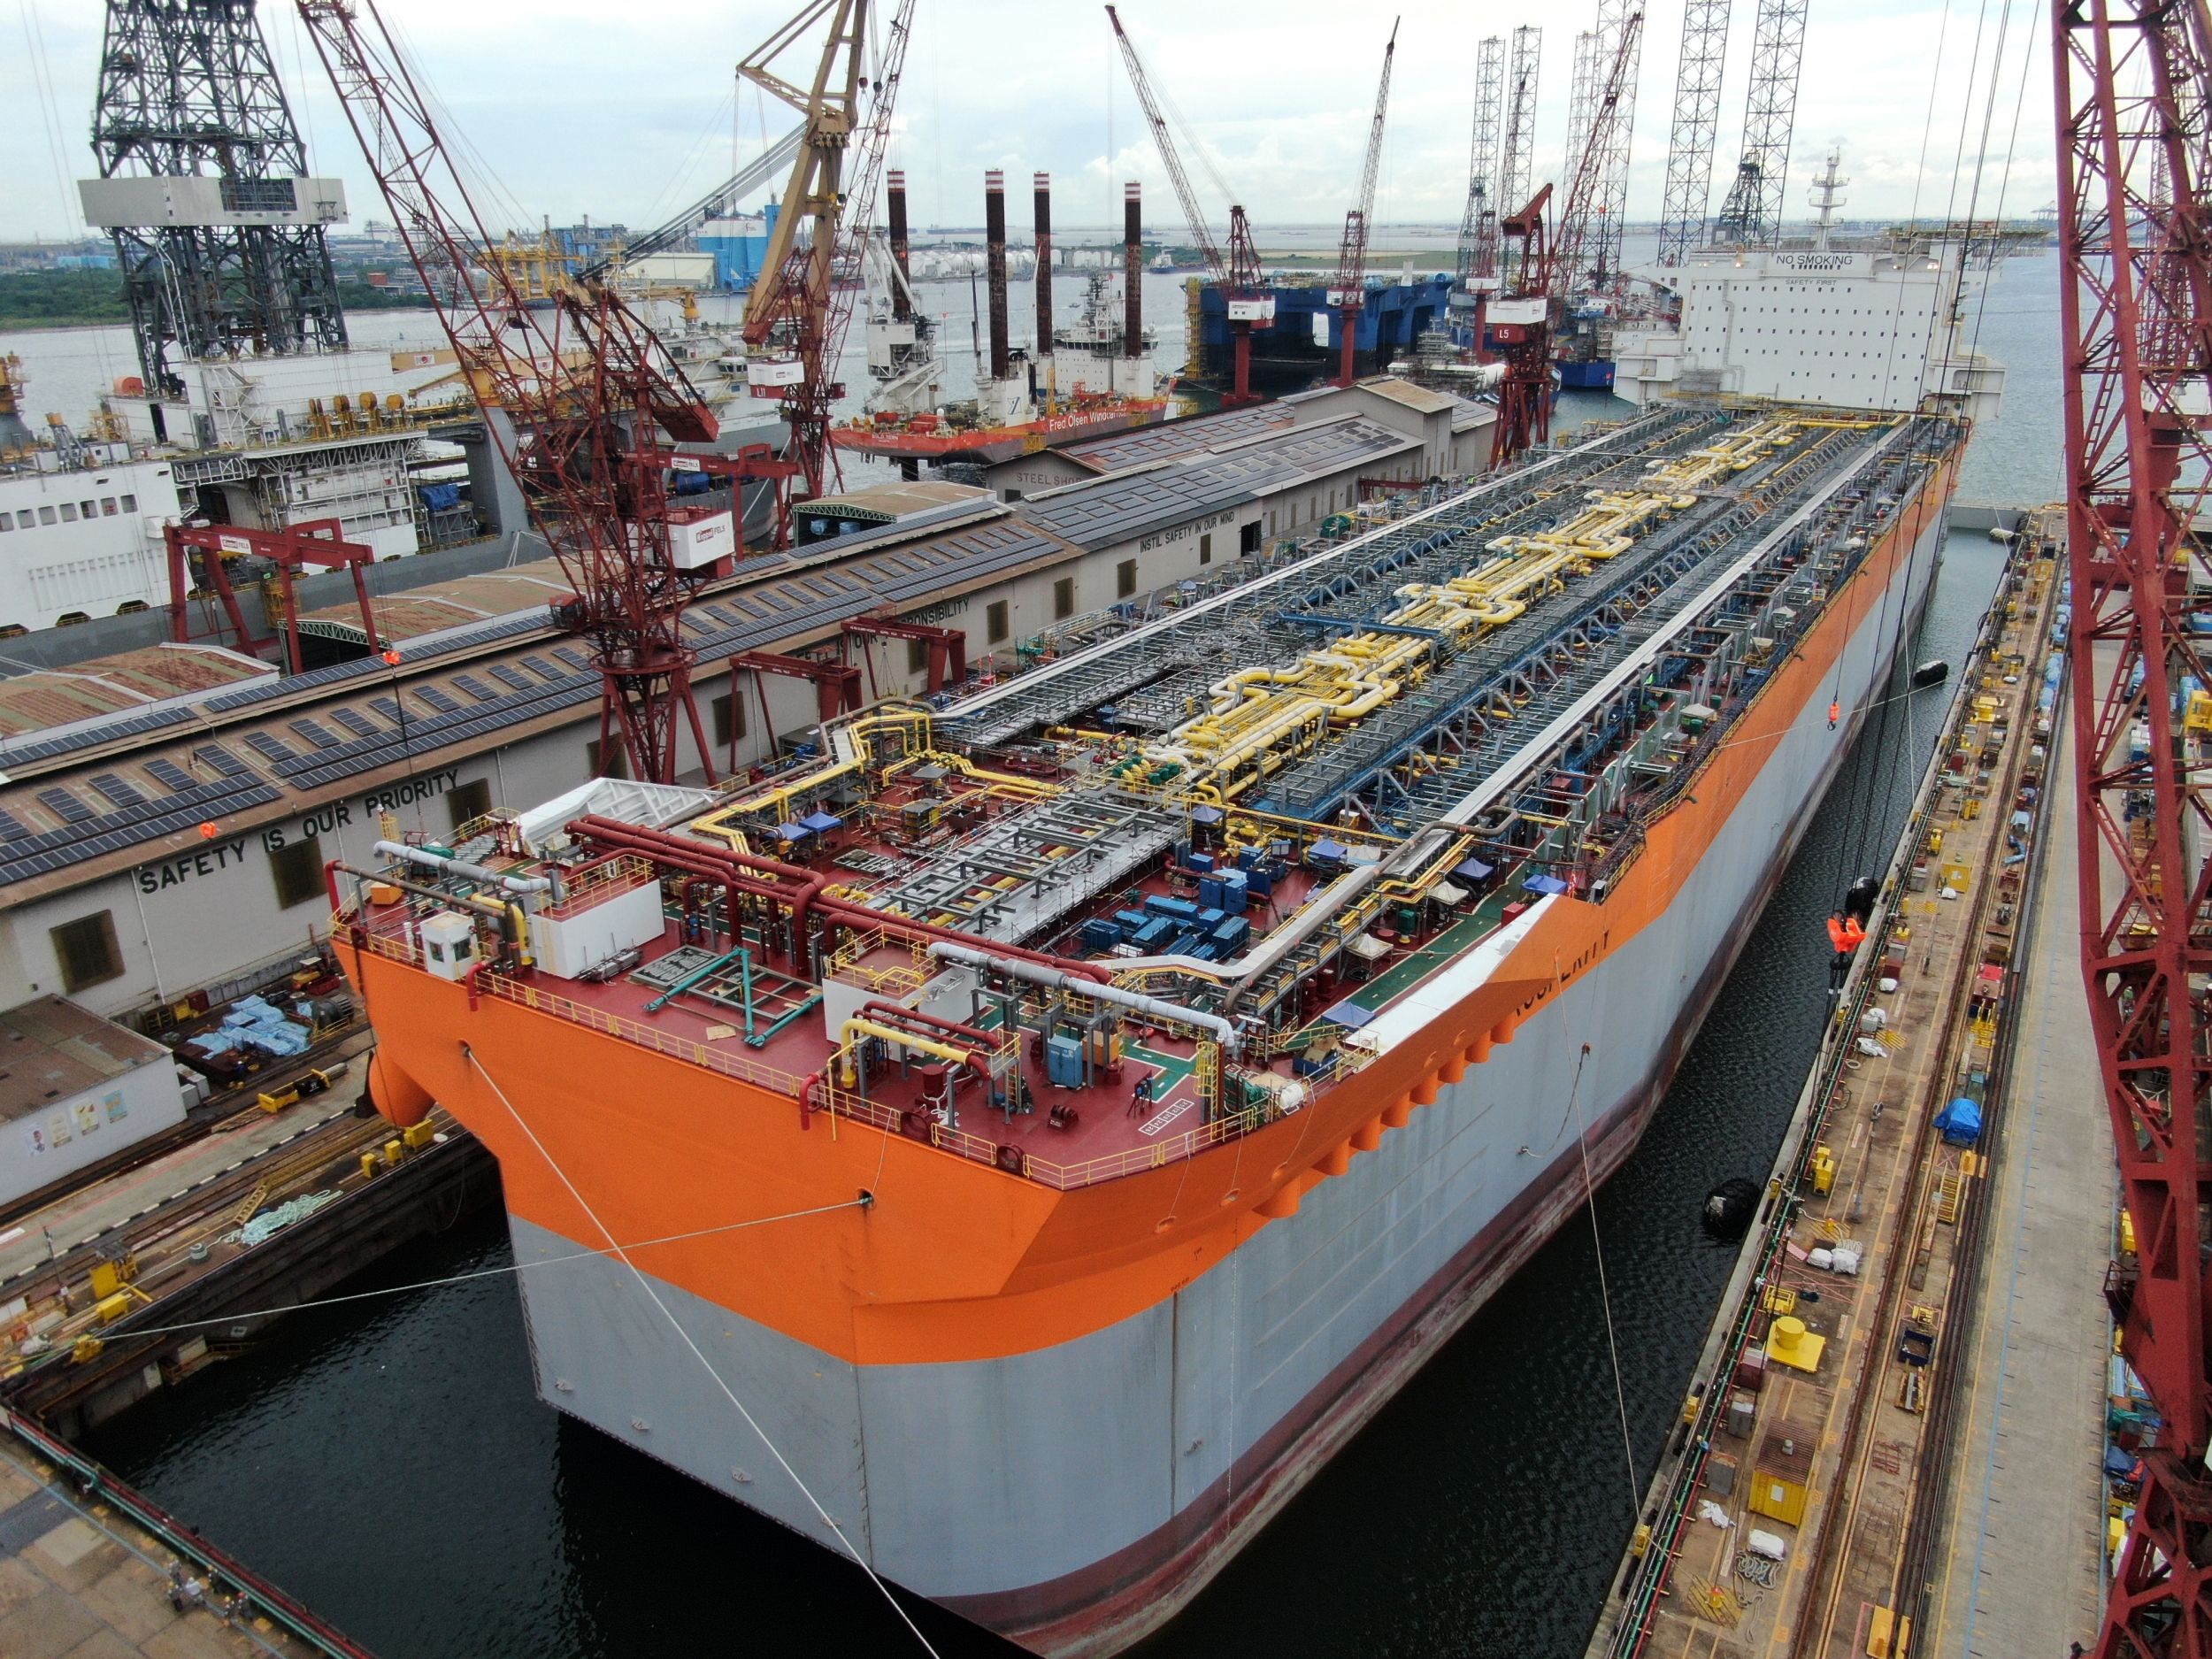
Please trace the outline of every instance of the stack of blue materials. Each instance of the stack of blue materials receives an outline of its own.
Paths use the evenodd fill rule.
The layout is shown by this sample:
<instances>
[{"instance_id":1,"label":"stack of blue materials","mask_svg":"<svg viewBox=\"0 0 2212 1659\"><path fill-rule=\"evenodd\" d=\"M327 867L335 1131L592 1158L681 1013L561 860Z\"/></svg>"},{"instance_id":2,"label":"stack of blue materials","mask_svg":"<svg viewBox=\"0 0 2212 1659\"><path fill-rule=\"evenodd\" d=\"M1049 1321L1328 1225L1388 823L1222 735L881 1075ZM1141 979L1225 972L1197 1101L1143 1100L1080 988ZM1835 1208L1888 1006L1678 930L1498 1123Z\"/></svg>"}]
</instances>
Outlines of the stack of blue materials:
<instances>
[{"instance_id":1,"label":"stack of blue materials","mask_svg":"<svg viewBox=\"0 0 2212 1659\"><path fill-rule=\"evenodd\" d=\"M1136 933L1145 926L1148 918L1142 911L1123 910L1116 913L1113 918L1124 941L1131 940Z\"/></svg>"},{"instance_id":2,"label":"stack of blue materials","mask_svg":"<svg viewBox=\"0 0 2212 1659\"><path fill-rule=\"evenodd\" d=\"M281 1057L304 1052L311 1044L311 1033L259 996L250 996L235 1001L222 1020L222 1030L238 1041Z\"/></svg>"},{"instance_id":3,"label":"stack of blue materials","mask_svg":"<svg viewBox=\"0 0 2212 1659\"><path fill-rule=\"evenodd\" d=\"M1124 934L1115 920L1095 918L1084 922L1081 935L1086 949L1094 950L1109 950L1122 941Z\"/></svg>"},{"instance_id":4,"label":"stack of blue materials","mask_svg":"<svg viewBox=\"0 0 2212 1659\"><path fill-rule=\"evenodd\" d=\"M1188 901L1158 895L1150 895L1146 897L1144 907L1147 913L1152 917L1170 918L1177 922L1187 924L1194 920L1200 907Z\"/></svg>"}]
</instances>

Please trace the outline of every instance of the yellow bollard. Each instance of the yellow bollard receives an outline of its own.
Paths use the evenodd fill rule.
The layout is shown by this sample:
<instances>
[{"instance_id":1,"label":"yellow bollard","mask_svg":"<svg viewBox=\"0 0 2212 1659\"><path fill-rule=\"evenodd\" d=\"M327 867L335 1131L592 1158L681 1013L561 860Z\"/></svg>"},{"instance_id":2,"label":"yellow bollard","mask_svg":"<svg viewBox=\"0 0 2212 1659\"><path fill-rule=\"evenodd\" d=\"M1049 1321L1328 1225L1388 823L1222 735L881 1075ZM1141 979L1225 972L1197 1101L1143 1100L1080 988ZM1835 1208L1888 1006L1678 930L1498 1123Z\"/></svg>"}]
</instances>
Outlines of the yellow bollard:
<instances>
[{"instance_id":1,"label":"yellow bollard","mask_svg":"<svg viewBox=\"0 0 2212 1659\"><path fill-rule=\"evenodd\" d=\"M400 1140L395 1139L387 1141L382 1148L382 1157L385 1167L388 1169L396 1169L403 1160L404 1148Z\"/></svg>"},{"instance_id":2,"label":"yellow bollard","mask_svg":"<svg viewBox=\"0 0 2212 1659\"><path fill-rule=\"evenodd\" d=\"M361 1167L364 1177L373 1179L378 1174L380 1168L379 1161L375 1153L365 1151L361 1155Z\"/></svg>"}]
</instances>

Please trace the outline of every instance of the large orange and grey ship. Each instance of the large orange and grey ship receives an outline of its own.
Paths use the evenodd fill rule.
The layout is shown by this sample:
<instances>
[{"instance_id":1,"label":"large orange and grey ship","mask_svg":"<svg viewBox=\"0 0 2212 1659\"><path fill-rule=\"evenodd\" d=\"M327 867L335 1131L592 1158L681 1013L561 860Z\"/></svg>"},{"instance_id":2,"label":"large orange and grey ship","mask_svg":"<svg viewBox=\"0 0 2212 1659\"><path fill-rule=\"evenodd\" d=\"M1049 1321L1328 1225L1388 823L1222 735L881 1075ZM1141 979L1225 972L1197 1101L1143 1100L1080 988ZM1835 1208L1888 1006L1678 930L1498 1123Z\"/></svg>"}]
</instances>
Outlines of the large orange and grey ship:
<instances>
[{"instance_id":1,"label":"large orange and grey ship","mask_svg":"<svg viewBox=\"0 0 2212 1659\"><path fill-rule=\"evenodd\" d=\"M380 844L376 862L330 869L340 945L380 1035L374 1098L401 1124L442 1102L501 1158L539 1393L549 1403L1043 1655L1114 1653L1165 1620L1237 1551L1630 1152L1932 586L1964 426L1952 419L1773 407L1675 406L1477 481L1304 561L942 706L886 703L824 727L818 750L788 770L718 792L597 780L536 809L480 819L457 846Z\"/></svg>"}]
</instances>

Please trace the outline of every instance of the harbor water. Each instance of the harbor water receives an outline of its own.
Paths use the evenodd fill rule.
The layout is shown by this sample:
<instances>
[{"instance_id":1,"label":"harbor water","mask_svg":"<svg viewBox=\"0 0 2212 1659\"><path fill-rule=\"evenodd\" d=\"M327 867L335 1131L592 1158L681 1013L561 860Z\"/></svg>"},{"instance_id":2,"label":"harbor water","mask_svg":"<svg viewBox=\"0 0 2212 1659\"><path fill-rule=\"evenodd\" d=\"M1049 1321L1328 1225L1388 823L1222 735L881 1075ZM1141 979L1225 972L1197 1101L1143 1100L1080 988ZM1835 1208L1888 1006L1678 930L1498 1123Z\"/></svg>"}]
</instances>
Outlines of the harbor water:
<instances>
[{"instance_id":1,"label":"harbor water","mask_svg":"<svg viewBox=\"0 0 2212 1659\"><path fill-rule=\"evenodd\" d=\"M1686 1393L1707 1321L1733 1260L1697 1226L1701 1197L1720 1179L1768 1169L1825 1015L1826 918L1852 879L1883 866L1941 721L1950 687L1905 693L1901 683L1885 722L1877 713L1814 821L1637 1152L1576 1216L1144 1653L1164 1659L1236 1654L1563 1658L1580 1654L1655 1459ZM88 1450L386 1659L627 1659L752 1650L897 1655L921 1647L859 1571L641 1455L565 1419L536 1402L503 1222L489 1217L385 1261L349 1291L439 1282L298 1314L251 1351L97 1432ZM2041 503L2060 494L2056 257L2012 258L1977 312L1979 349L2011 365L2003 412L1974 438L1959 498L2010 505ZM1903 659L1962 658L1994 588L2003 552L1978 533L1953 534L1929 612ZM916 1622L940 1655L1012 1655L1016 1649L925 1603L908 1602ZM1605 397L1578 396L1564 417L1628 412Z\"/></svg>"}]
</instances>

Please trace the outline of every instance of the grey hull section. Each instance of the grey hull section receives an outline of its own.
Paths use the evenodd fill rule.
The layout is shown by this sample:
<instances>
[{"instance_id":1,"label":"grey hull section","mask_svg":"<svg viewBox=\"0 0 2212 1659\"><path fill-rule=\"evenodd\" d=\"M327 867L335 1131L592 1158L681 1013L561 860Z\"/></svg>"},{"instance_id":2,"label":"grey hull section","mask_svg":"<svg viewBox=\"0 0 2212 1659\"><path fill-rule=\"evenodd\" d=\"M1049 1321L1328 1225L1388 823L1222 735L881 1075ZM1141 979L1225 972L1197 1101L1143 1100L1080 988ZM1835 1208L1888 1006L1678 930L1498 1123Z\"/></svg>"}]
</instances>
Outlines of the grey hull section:
<instances>
[{"instance_id":1,"label":"grey hull section","mask_svg":"<svg viewBox=\"0 0 2212 1659\"><path fill-rule=\"evenodd\" d=\"M1848 746L1817 695L1802 709L1667 912L1567 986L1480 1065L1252 1240L1169 1301L1075 1341L1000 1360L930 1365L852 1366L659 1281L649 1294L620 1261L603 1256L521 1274L541 1394L548 1402L834 1548L838 1532L883 1576L1051 1653L1110 1653L1162 1621L1228 1557L1631 1150L1721 979ZM1898 599L1916 615L1938 564L1939 523L1911 562L1911 589L1863 619L1838 676L1846 706L1860 706L1899 637ZM518 1261L565 1256L588 1245L512 1220ZM707 1359L704 1367L671 1327L673 1319Z\"/></svg>"}]
</instances>

